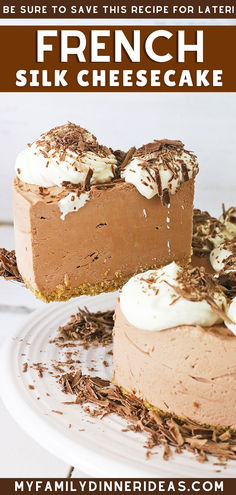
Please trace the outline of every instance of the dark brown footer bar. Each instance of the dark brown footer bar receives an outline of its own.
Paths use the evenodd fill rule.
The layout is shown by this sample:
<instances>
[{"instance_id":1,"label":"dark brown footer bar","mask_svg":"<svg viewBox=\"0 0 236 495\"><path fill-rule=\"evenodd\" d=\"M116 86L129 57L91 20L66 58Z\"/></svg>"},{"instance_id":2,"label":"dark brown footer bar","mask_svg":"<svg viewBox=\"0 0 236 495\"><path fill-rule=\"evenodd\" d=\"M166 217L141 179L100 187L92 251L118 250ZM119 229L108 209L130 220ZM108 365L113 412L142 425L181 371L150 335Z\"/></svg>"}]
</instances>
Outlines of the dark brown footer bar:
<instances>
[{"instance_id":1,"label":"dark brown footer bar","mask_svg":"<svg viewBox=\"0 0 236 495\"><path fill-rule=\"evenodd\" d=\"M236 478L193 479L187 478L178 478L168 479L164 478L148 479L124 479L86 478L82 479L78 478L68 479L64 478L58 479L51 478L51 479L36 478L28 479L24 478L20 479L4 478L0 478L0 493L5 495L22 494L32 494L30 495L46 494L127 494L131 495L138 494L185 494L216 494L233 495L236 491Z\"/></svg>"}]
</instances>

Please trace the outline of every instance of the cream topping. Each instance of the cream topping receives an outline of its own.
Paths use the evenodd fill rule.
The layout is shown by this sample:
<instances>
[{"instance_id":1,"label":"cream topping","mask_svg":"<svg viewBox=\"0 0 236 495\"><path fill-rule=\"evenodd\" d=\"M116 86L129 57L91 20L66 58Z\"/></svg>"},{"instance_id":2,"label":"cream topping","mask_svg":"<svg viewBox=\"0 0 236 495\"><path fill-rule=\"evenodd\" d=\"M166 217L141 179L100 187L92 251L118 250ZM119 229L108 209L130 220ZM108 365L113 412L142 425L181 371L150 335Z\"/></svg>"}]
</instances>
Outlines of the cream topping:
<instances>
[{"instance_id":1,"label":"cream topping","mask_svg":"<svg viewBox=\"0 0 236 495\"><path fill-rule=\"evenodd\" d=\"M210 261L213 268L216 272L223 270L229 257L233 254L231 250L226 248L227 244L223 244L213 249L210 254Z\"/></svg>"},{"instance_id":2,"label":"cream topping","mask_svg":"<svg viewBox=\"0 0 236 495\"><path fill-rule=\"evenodd\" d=\"M69 123L66 125L57 127L46 133L41 135L40 138L19 154L16 160L16 173L20 180L26 183L33 184L44 187L59 186L63 185L64 181L70 182L74 184L83 184L90 168L92 171L91 184L101 183L111 181L114 177L117 166L117 160L114 154L109 149L104 146L99 145L95 137L86 130L74 124Z\"/></svg>"},{"instance_id":3,"label":"cream topping","mask_svg":"<svg viewBox=\"0 0 236 495\"><path fill-rule=\"evenodd\" d=\"M90 195L90 191L83 191L85 192L81 192L79 196L75 193L71 193L66 196L59 201L58 205L60 210L62 214L60 218L64 220L66 215L71 212L77 211L82 207L86 204L85 203L89 200Z\"/></svg>"},{"instance_id":4,"label":"cream topping","mask_svg":"<svg viewBox=\"0 0 236 495\"><path fill-rule=\"evenodd\" d=\"M223 292L212 277L197 269L187 271L179 266L174 261L172 263L158 270L151 270L133 277L125 284L120 293L120 303L122 312L128 321L137 328L144 330L155 331L159 331L174 327L181 325L200 325L204 327L208 327L223 322L223 313L227 307L227 299Z\"/></svg>"},{"instance_id":5,"label":"cream topping","mask_svg":"<svg viewBox=\"0 0 236 495\"><path fill-rule=\"evenodd\" d=\"M152 143L145 145L136 151L121 172L121 176L125 181L134 185L142 195L149 199L158 194L161 198L164 205L170 203L170 195L176 193L180 187L182 183L194 177L198 172L198 164L195 155L185 149L181 141L157 140Z\"/></svg>"}]
</instances>

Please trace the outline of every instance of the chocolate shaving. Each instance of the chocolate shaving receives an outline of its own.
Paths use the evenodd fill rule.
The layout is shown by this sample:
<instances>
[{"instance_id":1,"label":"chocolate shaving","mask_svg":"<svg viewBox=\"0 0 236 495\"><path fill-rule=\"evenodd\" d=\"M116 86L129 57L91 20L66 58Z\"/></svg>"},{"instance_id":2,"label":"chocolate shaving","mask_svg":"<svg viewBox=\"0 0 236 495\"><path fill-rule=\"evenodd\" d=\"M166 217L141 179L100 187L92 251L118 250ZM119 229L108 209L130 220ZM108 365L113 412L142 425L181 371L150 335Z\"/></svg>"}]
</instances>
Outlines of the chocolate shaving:
<instances>
[{"instance_id":1,"label":"chocolate shaving","mask_svg":"<svg viewBox=\"0 0 236 495\"><path fill-rule=\"evenodd\" d=\"M189 180L189 176L187 167L185 163L183 162L181 165L183 177L184 181L188 181Z\"/></svg>"},{"instance_id":2,"label":"chocolate shaving","mask_svg":"<svg viewBox=\"0 0 236 495\"><path fill-rule=\"evenodd\" d=\"M184 149L184 145L181 141L177 140L173 140L164 139L160 140L153 140L155 141L144 145L136 151L135 155L138 156L144 156L155 153L155 157L154 155L153 158L157 158L159 153L163 151L169 150L170 151L174 150L179 152L183 150Z\"/></svg>"},{"instance_id":3,"label":"chocolate shaving","mask_svg":"<svg viewBox=\"0 0 236 495\"><path fill-rule=\"evenodd\" d=\"M127 153L121 150L112 150L112 153L115 155L117 162L118 165L116 169L116 174L114 174L114 176L119 177L120 175L120 171L121 165L124 160L125 157Z\"/></svg>"},{"instance_id":4,"label":"chocolate shaving","mask_svg":"<svg viewBox=\"0 0 236 495\"><path fill-rule=\"evenodd\" d=\"M162 185L160 177L160 173L158 169L156 169L154 170L155 174L155 177L157 185L158 191L159 196L161 197L163 193L162 189Z\"/></svg>"},{"instance_id":5,"label":"chocolate shaving","mask_svg":"<svg viewBox=\"0 0 236 495\"><path fill-rule=\"evenodd\" d=\"M164 189L163 191L162 198L162 204L164 205L168 205L170 202L170 195L168 189Z\"/></svg>"},{"instance_id":6,"label":"chocolate shaving","mask_svg":"<svg viewBox=\"0 0 236 495\"><path fill-rule=\"evenodd\" d=\"M114 186L113 180L111 183L101 183L95 186L97 190L104 190L114 188L115 184Z\"/></svg>"},{"instance_id":7,"label":"chocolate shaving","mask_svg":"<svg viewBox=\"0 0 236 495\"><path fill-rule=\"evenodd\" d=\"M18 282L23 282L23 281L18 269L16 259L15 252L14 250L10 251L9 251L4 248L0 248L0 276L4 277L7 280L14 280Z\"/></svg>"},{"instance_id":8,"label":"chocolate shaving","mask_svg":"<svg viewBox=\"0 0 236 495\"><path fill-rule=\"evenodd\" d=\"M22 373L23 371L23 373L27 372L28 368L28 364L26 361L23 365Z\"/></svg>"},{"instance_id":9,"label":"chocolate shaving","mask_svg":"<svg viewBox=\"0 0 236 495\"><path fill-rule=\"evenodd\" d=\"M31 367L36 370L37 370L39 378L43 378L44 372L47 371L48 371L48 369L46 365L42 365L44 364L39 362L37 363L33 363L33 365Z\"/></svg>"},{"instance_id":10,"label":"chocolate shaving","mask_svg":"<svg viewBox=\"0 0 236 495\"><path fill-rule=\"evenodd\" d=\"M219 284L221 285L227 297L231 300L233 300L236 295L236 272L234 271L233 271L225 273L226 272L220 272L218 279Z\"/></svg>"},{"instance_id":11,"label":"chocolate shaving","mask_svg":"<svg viewBox=\"0 0 236 495\"><path fill-rule=\"evenodd\" d=\"M168 460L172 453L172 447L178 453L187 450L195 454L196 458L199 462L203 462L207 461L207 454L211 454L221 459L227 460L232 459L236 460L236 432L228 428L218 428L203 426L191 420L186 419L182 420L158 412L152 408L148 409L144 404L142 400L133 395L124 395L120 388L101 378L84 375L80 370L73 374L66 374L61 377L60 383L64 392L68 394L68 383L70 388L75 396L75 404L81 404L85 411L93 417L98 417L102 418L107 415L114 413L129 422L125 431L130 430L134 432L145 432L148 436L145 446L147 449L147 457L149 457L153 447L163 445L164 447L163 456L165 460ZM96 407L91 409L88 405L89 403Z\"/></svg>"},{"instance_id":12,"label":"chocolate shaving","mask_svg":"<svg viewBox=\"0 0 236 495\"><path fill-rule=\"evenodd\" d=\"M136 150L136 149L134 146L130 148L126 154L123 161L121 162L120 167L122 169L124 169L128 163L130 161Z\"/></svg>"},{"instance_id":13,"label":"chocolate shaving","mask_svg":"<svg viewBox=\"0 0 236 495\"><path fill-rule=\"evenodd\" d=\"M69 190L74 191L79 191L77 190L81 191L82 189L82 185L80 183L76 184L73 183L69 181L63 181L62 183L62 187L63 187Z\"/></svg>"},{"instance_id":14,"label":"chocolate shaving","mask_svg":"<svg viewBox=\"0 0 236 495\"><path fill-rule=\"evenodd\" d=\"M234 206L230 207L227 211L224 204L222 204L222 215L224 223L228 222L234 224L235 226L236 222L236 207Z\"/></svg>"},{"instance_id":15,"label":"chocolate shaving","mask_svg":"<svg viewBox=\"0 0 236 495\"><path fill-rule=\"evenodd\" d=\"M63 326L59 327L56 342L75 341L79 341L86 349L90 344L106 346L112 342L112 332L114 324L113 318L114 314L114 311L109 311L92 313L86 307L83 309L79 309L78 314L72 315L69 322Z\"/></svg>"},{"instance_id":16,"label":"chocolate shaving","mask_svg":"<svg viewBox=\"0 0 236 495\"><path fill-rule=\"evenodd\" d=\"M84 189L85 191L89 191L90 189L90 185L91 179L93 175L93 170L90 168L89 168L85 178L84 185Z\"/></svg>"}]
</instances>

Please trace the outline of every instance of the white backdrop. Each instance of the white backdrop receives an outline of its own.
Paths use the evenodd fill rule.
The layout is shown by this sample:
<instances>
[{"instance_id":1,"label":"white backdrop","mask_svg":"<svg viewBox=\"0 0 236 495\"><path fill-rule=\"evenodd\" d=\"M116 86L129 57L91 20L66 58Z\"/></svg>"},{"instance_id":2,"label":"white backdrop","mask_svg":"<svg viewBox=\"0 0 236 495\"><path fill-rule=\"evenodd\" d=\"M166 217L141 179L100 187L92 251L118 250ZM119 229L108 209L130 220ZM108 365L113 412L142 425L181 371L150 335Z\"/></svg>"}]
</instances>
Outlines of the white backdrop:
<instances>
[{"instance_id":1,"label":"white backdrop","mask_svg":"<svg viewBox=\"0 0 236 495\"><path fill-rule=\"evenodd\" d=\"M121 94L92 93L82 94L77 93L51 94L50 93L0 94L0 147L1 151L0 168L0 219L12 220L11 185L14 174L14 163L17 153L42 132L69 120L87 128L95 134L100 142L109 146L126 150L132 145L139 146L155 138L181 139L188 149L194 150L198 156L200 165L200 173L197 179L195 204L216 214L220 212L222 201L228 205L235 204L236 174L235 134L236 126L236 93L184 94L173 93Z\"/></svg>"}]
</instances>

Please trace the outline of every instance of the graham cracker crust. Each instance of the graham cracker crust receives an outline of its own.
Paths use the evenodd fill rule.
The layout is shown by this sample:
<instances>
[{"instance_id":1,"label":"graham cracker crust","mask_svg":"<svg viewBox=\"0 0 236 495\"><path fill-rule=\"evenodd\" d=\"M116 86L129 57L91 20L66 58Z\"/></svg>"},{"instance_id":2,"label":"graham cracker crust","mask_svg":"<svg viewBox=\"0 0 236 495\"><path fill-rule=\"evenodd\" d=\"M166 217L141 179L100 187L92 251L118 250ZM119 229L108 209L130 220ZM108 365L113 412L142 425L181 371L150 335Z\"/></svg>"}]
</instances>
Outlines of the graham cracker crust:
<instances>
[{"instance_id":1,"label":"graham cracker crust","mask_svg":"<svg viewBox=\"0 0 236 495\"><path fill-rule=\"evenodd\" d=\"M25 281L25 285L33 292L36 297L44 302L48 303L54 301L66 301L74 297L78 297L82 295L87 295L94 296L104 292L112 292L116 291L122 287L128 280L130 276L123 277L118 275L117 278L110 281L109 280L105 280L94 285L86 283L83 284L78 287L72 288L65 284L60 285L53 291L49 291L41 292L33 288Z\"/></svg>"},{"instance_id":2,"label":"graham cracker crust","mask_svg":"<svg viewBox=\"0 0 236 495\"><path fill-rule=\"evenodd\" d=\"M104 280L95 284L84 283L77 287L72 288L69 284L69 280L66 280L64 284L58 285L55 290L51 291L40 291L34 288L25 280L24 281L27 288L32 291L37 298L47 303L55 301L65 301L71 299L69 298L78 297L82 295L88 295L93 296L97 295L101 293L112 292L116 291L122 287L130 278L136 274L144 272L148 270L156 269L162 267L156 264L151 266L139 267L136 272L128 275L123 275L119 270L115 274L115 278L111 280ZM190 263L191 258L188 256L181 260L176 260L180 265L185 266Z\"/></svg>"}]
</instances>

